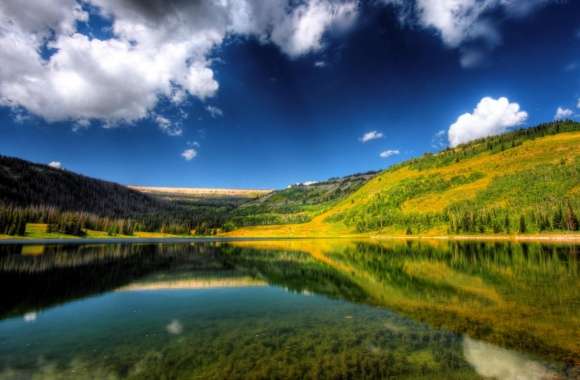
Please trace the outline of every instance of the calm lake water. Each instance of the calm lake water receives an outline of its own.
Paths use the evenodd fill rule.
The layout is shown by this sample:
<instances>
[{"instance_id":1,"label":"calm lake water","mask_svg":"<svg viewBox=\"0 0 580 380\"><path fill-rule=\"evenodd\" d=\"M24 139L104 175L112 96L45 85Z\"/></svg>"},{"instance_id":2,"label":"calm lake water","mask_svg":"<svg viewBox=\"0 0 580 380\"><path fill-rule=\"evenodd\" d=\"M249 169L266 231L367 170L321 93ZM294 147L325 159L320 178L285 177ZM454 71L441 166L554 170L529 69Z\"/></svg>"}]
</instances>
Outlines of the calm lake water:
<instances>
[{"instance_id":1,"label":"calm lake water","mask_svg":"<svg viewBox=\"0 0 580 380\"><path fill-rule=\"evenodd\" d=\"M334 240L296 240L223 243L94 245L0 246L0 380L11 379L464 379L580 379L580 286L578 246L498 243L420 242L385 242Z\"/></svg>"}]
</instances>

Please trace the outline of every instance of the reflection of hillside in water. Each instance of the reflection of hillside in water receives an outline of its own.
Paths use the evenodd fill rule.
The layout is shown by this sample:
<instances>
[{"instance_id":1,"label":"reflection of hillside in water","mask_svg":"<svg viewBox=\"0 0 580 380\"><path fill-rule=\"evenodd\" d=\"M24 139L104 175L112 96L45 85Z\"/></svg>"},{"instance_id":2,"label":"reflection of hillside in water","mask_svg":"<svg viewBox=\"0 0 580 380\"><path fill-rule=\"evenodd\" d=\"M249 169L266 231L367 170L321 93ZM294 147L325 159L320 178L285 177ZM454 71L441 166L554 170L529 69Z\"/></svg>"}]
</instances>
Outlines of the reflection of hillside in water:
<instances>
[{"instance_id":1,"label":"reflection of hillside in water","mask_svg":"<svg viewBox=\"0 0 580 380\"><path fill-rule=\"evenodd\" d=\"M580 315L579 311L580 283L578 276L578 247L549 245L503 243L433 242L374 242L316 241L297 241L241 242L232 245L244 252L242 261L251 257L247 249L256 249L256 261L262 261L263 253L281 250L306 252L327 271L332 270L339 274L333 278L344 278L350 288L358 288L364 297L348 297L348 293L342 292L341 296L351 300L386 307L436 327L467 334L473 337L502 346L576 364L580 359Z\"/></svg>"},{"instance_id":2,"label":"reflection of hillside in water","mask_svg":"<svg viewBox=\"0 0 580 380\"><path fill-rule=\"evenodd\" d=\"M578 311L580 288L578 277L578 247L499 243L437 242L394 242L352 241L338 240L303 240L239 242L224 245L216 244L46 246L43 253L34 255L5 247L0 258L0 280L3 300L1 313L4 317L25 314L71 300L117 289L128 291L196 289L273 285L301 294L316 293L332 298L385 307L437 328L466 334L483 342L534 354L574 365L580 360L580 319Z\"/></svg>"},{"instance_id":3,"label":"reflection of hillside in water","mask_svg":"<svg viewBox=\"0 0 580 380\"><path fill-rule=\"evenodd\" d=\"M31 312L72 300L110 291L127 285L136 280L152 274L164 271L172 271L177 273L194 271L190 276L195 277L195 271L210 272L220 270L231 274L233 268L227 268L216 259L216 247L206 244L145 245L131 244L118 245L78 245L45 246L41 254L27 255L24 246L0 246L0 295L3 301L0 307L0 316L7 317Z\"/></svg>"}]
</instances>

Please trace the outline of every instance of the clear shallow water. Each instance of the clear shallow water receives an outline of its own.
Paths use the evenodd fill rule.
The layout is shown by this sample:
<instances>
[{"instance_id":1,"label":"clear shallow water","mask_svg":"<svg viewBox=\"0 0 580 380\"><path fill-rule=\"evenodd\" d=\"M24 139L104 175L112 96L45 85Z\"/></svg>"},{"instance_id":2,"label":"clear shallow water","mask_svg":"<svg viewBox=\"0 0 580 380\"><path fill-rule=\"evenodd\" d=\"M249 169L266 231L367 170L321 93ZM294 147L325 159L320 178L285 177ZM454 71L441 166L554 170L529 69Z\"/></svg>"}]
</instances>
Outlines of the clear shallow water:
<instances>
[{"instance_id":1,"label":"clear shallow water","mask_svg":"<svg viewBox=\"0 0 580 380\"><path fill-rule=\"evenodd\" d=\"M158 245L0 246L0 285L2 300L0 314L0 379L271 379L275 378L356 379L396 378L409 379L555 379L578 378L580 358L580 279L578 271L578 247L504 244L415 242L384 243L337 240L318 240Z\"/></svg>"}]
</instances>

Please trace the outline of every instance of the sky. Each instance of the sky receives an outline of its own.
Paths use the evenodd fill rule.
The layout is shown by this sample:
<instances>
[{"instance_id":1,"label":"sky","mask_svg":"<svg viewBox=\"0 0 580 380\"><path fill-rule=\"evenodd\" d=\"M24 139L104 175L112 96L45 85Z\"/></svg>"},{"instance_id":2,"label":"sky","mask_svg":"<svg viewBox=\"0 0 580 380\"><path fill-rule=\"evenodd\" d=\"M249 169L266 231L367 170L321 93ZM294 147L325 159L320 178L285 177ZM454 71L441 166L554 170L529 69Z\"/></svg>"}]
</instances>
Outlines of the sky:
<instances>
[{"instance_id":1,"label":"sky","mask_svg":"<svg viewBox=\"0 0 580 380\"><path fill-rule=\"evenodd\" d=\"M0 154L17 157L124 184L158 186L248 188L270 189L384 168L419 155L510 130L559 119L580 119L580 2L564 0L152 0L3 0L0 4Z\"/></svg>"}]
</instances>

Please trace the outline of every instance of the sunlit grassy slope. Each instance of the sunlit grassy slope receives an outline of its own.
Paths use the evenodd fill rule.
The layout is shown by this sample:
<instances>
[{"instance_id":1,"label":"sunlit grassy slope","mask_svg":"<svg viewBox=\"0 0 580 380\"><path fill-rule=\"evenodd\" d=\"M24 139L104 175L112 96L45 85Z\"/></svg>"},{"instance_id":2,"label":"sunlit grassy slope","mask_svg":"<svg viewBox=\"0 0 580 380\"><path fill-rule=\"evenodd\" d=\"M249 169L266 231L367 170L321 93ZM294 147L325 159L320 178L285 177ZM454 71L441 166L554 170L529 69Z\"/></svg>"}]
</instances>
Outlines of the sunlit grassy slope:
<instances>
[{"instance_id":1,"label":"sunlit grassy slope","mask_svg":"<svg viewBox=\"0 0 580 380\"><path fill-rule=\"evenodd\" d=\"M370 180L355 192L347 196L307 223L250 227L229 232L230 236L329 236L363 234L423 234L430 235L454 233L531 233L574 230L573 223L580 208L580 123L561 121L478 141L433 155L428 155L391 167Z\"/></svg>"}]
</instances>

